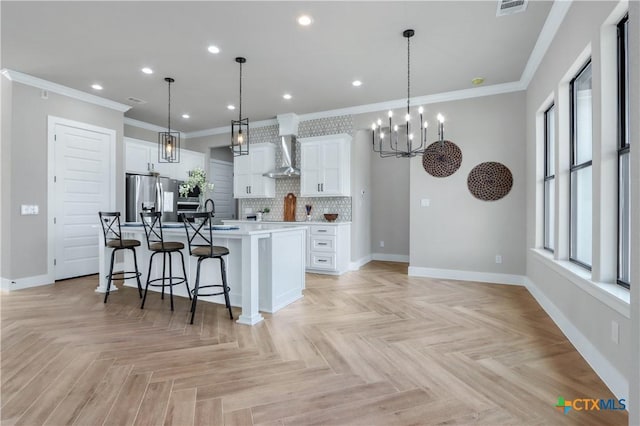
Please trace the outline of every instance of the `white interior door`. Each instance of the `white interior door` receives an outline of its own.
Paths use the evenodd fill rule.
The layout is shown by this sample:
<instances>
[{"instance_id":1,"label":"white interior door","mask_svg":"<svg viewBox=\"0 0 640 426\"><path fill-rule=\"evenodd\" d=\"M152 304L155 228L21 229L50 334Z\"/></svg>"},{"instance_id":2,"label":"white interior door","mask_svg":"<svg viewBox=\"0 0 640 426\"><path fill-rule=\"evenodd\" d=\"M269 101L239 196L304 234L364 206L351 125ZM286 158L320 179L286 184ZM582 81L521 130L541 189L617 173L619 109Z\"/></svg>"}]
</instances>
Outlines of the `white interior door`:
<instances>
[{"instance_id":1,"label":"white interior door","mask_svg":"<svg viewBox=\"0 0 640 426\"><path fill-rule=\"evenodd\" d=\"M112 164L115 141L115 134L107 129L103 132L92 126L83 127L79 122L77 126L55 122L54 127L54 168L55 208L54 212L55 244L54 267L56 280L97 273L99 268L98 259L98 225L97 215L99 211L109 211L115 208L113 200L113 170L116 164Z\"/></svg>"},{"instance_id":2,"label":"white interior door","mask_svg":"<svg viewBox=\"0 0 640 426\"><path fill-rule=\"evenodd\" d=\"M233 173L233 163L216 160L210 160L209 175L214 186L213 197L216 212L215 217L217 221L225 219L236 219L236 202L233 193L233 184L234 180Z\"/></svg>"}]
</instances>

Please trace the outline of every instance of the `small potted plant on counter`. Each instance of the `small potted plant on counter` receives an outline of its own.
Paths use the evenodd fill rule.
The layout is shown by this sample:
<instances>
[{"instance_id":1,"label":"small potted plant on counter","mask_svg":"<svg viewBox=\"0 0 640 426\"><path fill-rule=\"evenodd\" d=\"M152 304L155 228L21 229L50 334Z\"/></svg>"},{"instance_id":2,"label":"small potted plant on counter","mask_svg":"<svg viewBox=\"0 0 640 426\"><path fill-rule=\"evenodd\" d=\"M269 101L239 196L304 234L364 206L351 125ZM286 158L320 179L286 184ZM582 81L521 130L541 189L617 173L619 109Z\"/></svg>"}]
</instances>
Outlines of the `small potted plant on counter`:
<instances>
[{"instance_id":1,"label":"small potted plant on counter","mask_svg":"<svg viewBox=\"0 0 640 426\"><path fill-rule=\"evenodd\" d=\"M214 190L214 184L207 181L206 176L206 172L200 168L196 168L190 171L188 179L179 187L179 192L182 197L198 196L199 204L199 211L205 211L204 204L206 193Z\"/></svg>"},{"instance_id":2,"label":"small potted plant on counter","mask_svg":"<svg viewBox=\"0 0 640 426\"><path fill-rule=\"evenodd\" d=\"M270 208L266 207L261 210L257 211L256 218L257 221L261 221L263 219L263 215L270 212Z\"/></svg>"}]
</instances>

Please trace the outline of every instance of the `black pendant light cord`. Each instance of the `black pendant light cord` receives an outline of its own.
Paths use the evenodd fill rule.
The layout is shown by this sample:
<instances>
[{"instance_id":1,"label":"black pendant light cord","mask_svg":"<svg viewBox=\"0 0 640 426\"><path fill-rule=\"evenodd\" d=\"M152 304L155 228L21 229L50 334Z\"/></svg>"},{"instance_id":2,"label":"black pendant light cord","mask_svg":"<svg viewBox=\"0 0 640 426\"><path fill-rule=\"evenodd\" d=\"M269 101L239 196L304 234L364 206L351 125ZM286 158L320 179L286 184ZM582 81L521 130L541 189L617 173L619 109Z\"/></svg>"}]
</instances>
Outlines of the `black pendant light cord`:
<instances>
[{"instance_id":1,"label":"black pendant light cord","mask_svg":"<svg viewBox=\"0 0 640 426\"><path fill-rule=\"evenodd\" d=\"M239 62L240 66L239 79L239 120L243 119L242 118L242 62Z\"/></svg>"},{"instance_id":2,"label":"black pendant light cord","mask_svg":"<svg viewBox=\"0 0 640 426\"><path fill-rule=\"evenodd\" d=\"M170 115L171 99L171 91L170 87L171 85L171 81L168 81L168 132L171 133L170 119L171 113Z\"/></svg>"},{"instance_id":3,"label":"black pendant light cord","mask_svg":"<svg viewBox=\"0 0 640 426\"><path fill-rule=\"evenodd\" d=\"M407 37L407 112L409 115L410 111L410 37Z\"/></svg>"}]
</instances>

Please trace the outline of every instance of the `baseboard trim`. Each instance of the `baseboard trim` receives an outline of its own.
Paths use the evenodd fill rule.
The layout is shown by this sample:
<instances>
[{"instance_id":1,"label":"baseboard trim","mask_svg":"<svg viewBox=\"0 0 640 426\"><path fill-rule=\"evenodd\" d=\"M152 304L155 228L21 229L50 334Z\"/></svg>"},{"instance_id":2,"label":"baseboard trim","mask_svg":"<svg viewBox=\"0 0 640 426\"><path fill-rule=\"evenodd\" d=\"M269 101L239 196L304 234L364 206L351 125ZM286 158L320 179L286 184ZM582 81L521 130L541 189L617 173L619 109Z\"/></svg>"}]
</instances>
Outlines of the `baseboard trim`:
<instances>
[{"instance_id":1,"label":"baseboard trim","mask_svg":"<svg viewBox=\"0 0 640 426\"><path fill-rule=\"evenodd\" d=\"M470 271L442 269L408 266L408 276L435 278L440 279L447 279L467 281L471 281L498 284L525 286L525 276L519 275Z\"/></svg>"},{"instance_id":2,"label":"baseboard trim","mask_svg":"<svg viewBox=\"0 0 640 426\"><path fill-rule=\"evenodd\" d=\"M525 286L529 292L551 318L554 322L596 373L618 399L623 398L628 400L629 390L629 382L599 351L560 310L553 303L528 277L525 277Z\"/></svg>"},{"instance_id":3,"label":"baseboard trim","mask_svg":"<svg viewBox=\"0 0 640 426\"><path fill-rule=\"evenodd\" d=\"M47 274L43 274L43 275L13 279L1 278L0 283L2 291L7 292L40 286L53 284L54 280Z\"/></svg>"},{"instance_id":4,"label":"baseboard trim","mask_svg":"<svg viewBox=\"0 0 640 426\"><path fill-rule=\"evenodd\" d=\"M372 260L372 255L368 255L364 257L355 261L350 262L349 266L349 270L354 271L358 270L363 266L368 263Z\"/></svg>"},{"instance_id":5,"label":"baseboard trim","mask_svg":"<svg viewBox=\"0 0 640 426\"><path fill-rule=\"evenodd\" d=\"M383 261L397 262L408 263L409 261L409 256L407 255L392 254L380 253L373 253L371 256L372 260Z\"/></svg>"}]
</instances>

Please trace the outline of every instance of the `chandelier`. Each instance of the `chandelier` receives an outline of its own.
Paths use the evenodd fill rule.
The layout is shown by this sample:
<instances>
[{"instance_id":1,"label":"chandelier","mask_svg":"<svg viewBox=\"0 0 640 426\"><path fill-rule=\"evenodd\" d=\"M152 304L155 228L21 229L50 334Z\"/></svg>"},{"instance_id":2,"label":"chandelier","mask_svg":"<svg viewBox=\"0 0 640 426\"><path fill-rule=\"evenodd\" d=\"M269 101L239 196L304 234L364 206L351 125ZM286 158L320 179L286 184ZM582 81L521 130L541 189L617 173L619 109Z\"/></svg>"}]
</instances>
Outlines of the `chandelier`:
<instances>
[{"instance_id":1,"label":"chandelier","mask_svg":"<svg viewBox=\"0 0 640 426\"><path fill-rule=\"evenodd\" d=\"M246 62L246 58L242 57L236 57L235 60L239 65L240 68L239 73L239 115L238 120L232 120L231 137L231 147L234 156L249 155L249 118L242 118L242 65Z\"/></svg>"},{"instance_id":2,"label":"chandelier","mask_svg":"<svg viewBox=\"0 0 640 426\"><path fill-rule=\"evenodd\" d=\"M402 125L406 131L404 138L399 138L399 125L393 123L393 111L388 111L388 128L384 126L381 118L372 124L372 143L373 151L378 153L382 157L410 158L419 155L423 155L427 148L426 144L428 123L422 119L424 110L421 105L418 109L419 121L418 119L419 135L417 129L411 124L410 97L410 38L414 36L415 30L408 29L403 32L403 36L407 39L407 103L405 121ZM444 117L438 113L438 135L440 143L444 143ZM384 131L388 130L388 136Z\"/></svg>"},{"instance_id":3,"label":"chandelier","mask_svg":"<svg viewBox=\"0 0 640 426\"><path fill-rule=\"evenodd\" d=\"M168 83L168 121L167 132L158 132L158 161L162 163L175 163L180 162L180 132L175 131L171 131L170 118L171 114L170 110L171 104L171 85L175 80L167 76L164 80Z\"/></svg>"}]
</instances>

